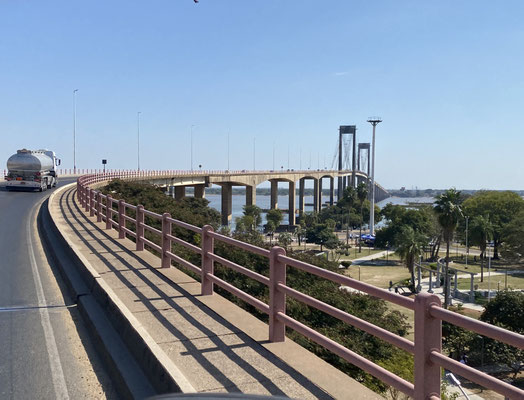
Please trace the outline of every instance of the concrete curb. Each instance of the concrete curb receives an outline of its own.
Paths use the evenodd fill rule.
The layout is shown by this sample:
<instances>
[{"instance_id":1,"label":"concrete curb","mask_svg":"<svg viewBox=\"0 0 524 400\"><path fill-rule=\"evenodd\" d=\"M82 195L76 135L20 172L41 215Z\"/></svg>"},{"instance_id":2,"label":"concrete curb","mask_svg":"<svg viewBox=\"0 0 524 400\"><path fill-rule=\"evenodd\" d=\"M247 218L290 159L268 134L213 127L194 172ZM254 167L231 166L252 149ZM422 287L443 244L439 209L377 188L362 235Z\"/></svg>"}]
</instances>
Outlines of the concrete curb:
<instances>
[{"instance_id":1,"label":"concrete curb","mask_svg":"<svg viewBox=\"0 0 524 400\"><path fill-rule=\"evenodd\" d=\"M48 207L51 225L51 229L55 232L58 239L64 247L77 272L71 274L71 269L61 267L69 286L79 299L79 304L89 302L89 306L94 308L96 304L106 313L111 324L134 358L155 389L153 393L183 392L188 393L195 392L195 390L173 362L169 358L118 297L75 246L57 222L58 217L51 206L56 196L71 188L75 183L57 189L49 198ZM144 393L134 393L125 388L124 393L129 393L131 398L145 398ZM126 384L134 384L126 379L120 378ZM92 300L83 300L83 296L89 296ZM99 326L92 324L99 334ZM105 352L110 352L111 349L106 348ZM115 366L117 361L112 356ZM88 319L94 320L88 315Z\"/></svg>"}]
</instances>

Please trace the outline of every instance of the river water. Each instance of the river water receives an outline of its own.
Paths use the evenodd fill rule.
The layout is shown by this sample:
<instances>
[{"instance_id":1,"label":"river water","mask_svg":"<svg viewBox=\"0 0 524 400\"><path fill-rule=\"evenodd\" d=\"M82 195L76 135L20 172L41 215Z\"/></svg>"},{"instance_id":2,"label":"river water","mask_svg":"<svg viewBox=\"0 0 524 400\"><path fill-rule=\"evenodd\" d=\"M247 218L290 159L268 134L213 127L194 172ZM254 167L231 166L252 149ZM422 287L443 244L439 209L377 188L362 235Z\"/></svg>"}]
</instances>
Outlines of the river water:
<instances>
[{"instance_id":1,"label":"river water","mask_svg":"<svg viewBox=\"0 0 524 400\"><path fill-rule=\"evenodd\" d=\"M414 197L408 198L394 197L390 197L376 204L381 208L390 203L396 205L406 205L409 203L433 203L435 199L432 197ZM243 215L243 207L245 204L245 195L232 195L232 224L234 227L235 219ZM206 194L206 199L210 201L209 206L221 212L221 196L216 194ZM270 195L256 195L256 205L263 209L270 209ZM288 209L288 196L278 196L278 206L282 209ZM305 196L305 204L313 204L313 196ZM282 223L285 224L289 223L287 213L284 213ZM329 201L329 196L322 196L322 200L323 204ZM305 211L313 211L313 206L305 206ZM262 215L264 225L266 222L266 217L264 212ZM296 209L298 209L298 194L296 197Z\"/></svg>"}]
</instances>

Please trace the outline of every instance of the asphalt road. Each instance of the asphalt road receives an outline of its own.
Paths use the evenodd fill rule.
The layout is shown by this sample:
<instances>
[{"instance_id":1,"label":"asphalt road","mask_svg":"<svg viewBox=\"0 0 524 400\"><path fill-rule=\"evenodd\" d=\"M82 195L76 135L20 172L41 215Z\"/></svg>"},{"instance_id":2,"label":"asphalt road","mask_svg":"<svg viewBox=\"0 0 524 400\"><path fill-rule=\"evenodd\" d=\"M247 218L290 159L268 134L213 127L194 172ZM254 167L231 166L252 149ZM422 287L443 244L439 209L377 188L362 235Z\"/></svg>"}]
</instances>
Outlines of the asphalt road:
<instances>
[{"instance_id":1,"label":"asphalt road","mask_svg":"<svg viewBox=\"0 0 524 400\"><path fill-rule=\"evenodd\" d=\"M14 192L5 190L4 182L0 182L0 399L66 399L89 398L117 398L113 388L90 341L73 299L69 298L56 268L48 262L38 235L36 217L40 205L53 192ZM59 186L73 182L73 177L60 180Z\"/></svg>"}]
</instances>

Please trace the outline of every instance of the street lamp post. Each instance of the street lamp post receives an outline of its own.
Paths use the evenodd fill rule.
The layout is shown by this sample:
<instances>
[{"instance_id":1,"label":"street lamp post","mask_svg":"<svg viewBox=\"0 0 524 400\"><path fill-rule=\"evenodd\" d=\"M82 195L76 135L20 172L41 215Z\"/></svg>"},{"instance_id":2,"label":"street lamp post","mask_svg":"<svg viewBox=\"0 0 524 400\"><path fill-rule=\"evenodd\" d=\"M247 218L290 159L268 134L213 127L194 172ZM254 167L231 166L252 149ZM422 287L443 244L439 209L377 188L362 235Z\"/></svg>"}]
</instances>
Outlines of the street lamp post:
<instances>
[{"instance_id":1,"label":"street lamp post","mask_svg":"<svg viewBox=\"0 0 524 400\"><path fill-rule=\"evenodd\" d=\"M468 238L468 225L469 217L467 216L465 216L466 224L466 231L465 229L466 237L466 269L468 269L468 259L469 255Z\"/></svg>"},{"instance_id":2,"label":"street lamp post","mask_svg":"<svg viewBox=\"0 0 524 400\"><path fill-rule=\"evenodd\" d=\"M139 172L140 170L140 116L141 112L137 112L137 168Z\"/></svg>"},{"instance_id":3,"label":"street lamp post","mask_svg":"<svg viewBox=\"0 0 524 400\"><path fill-rule=\"evenodd\" d=\"M372 142L372 158L371 181L371 189L370 187L371 195L370 218L370 235L374 235L374 216L375 194L375 184L374 180L375 166L375 131L376 125L383 120L379 117L369 117L367 122L371 123L373 127Z\"/></svg>"},{"instance_id":4,"label":"street lamp post","mask_svg":"<svg viewBox=\"0 0 524 400\"><path fill-rule=\"evenodd\" d=\"M79 89L75 89L74 91L73 89L73 162L74 164L73 173L76 174L76 93Z\"/></svg>"}]
</instances>

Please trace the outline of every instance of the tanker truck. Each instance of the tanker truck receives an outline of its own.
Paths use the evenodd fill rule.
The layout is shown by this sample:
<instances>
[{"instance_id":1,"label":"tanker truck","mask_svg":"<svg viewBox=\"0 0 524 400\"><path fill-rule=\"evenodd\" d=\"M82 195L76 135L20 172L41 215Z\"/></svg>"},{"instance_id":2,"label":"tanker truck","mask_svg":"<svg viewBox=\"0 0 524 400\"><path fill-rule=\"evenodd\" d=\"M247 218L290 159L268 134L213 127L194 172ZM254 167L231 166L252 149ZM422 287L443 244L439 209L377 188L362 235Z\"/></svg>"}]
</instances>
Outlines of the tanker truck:
<instances>
[{"instance_id":1,"label":"tanker truck","mask_svg":"<svg viewBox=\"0 0 524 400\"><path fill-rule=\"evenodd\" d=\"M61 164L53 151L45 150L33 150L22 149L10 157L7 162L7 166L8 172L6 178L6 190L15 189L36 189L39 191L44 191L57 185L57 175L55 167Z\"/></svg>"}]
</instances>

